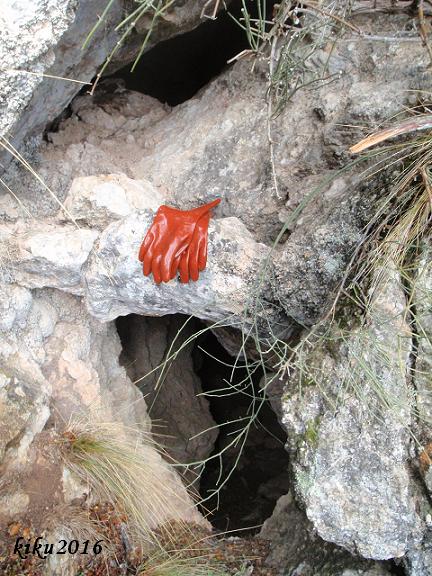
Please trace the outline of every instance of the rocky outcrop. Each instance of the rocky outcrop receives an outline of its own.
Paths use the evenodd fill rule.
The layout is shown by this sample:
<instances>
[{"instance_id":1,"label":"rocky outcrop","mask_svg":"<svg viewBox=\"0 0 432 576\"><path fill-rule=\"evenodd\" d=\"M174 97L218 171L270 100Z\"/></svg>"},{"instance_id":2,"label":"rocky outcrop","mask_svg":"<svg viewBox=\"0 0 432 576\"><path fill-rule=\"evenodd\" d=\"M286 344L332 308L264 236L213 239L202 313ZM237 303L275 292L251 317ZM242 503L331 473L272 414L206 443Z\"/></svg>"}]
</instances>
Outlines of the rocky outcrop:
<instances>
[{"instance_id":1,"label":"rocky outcrop","mask_svg":"<svg viewBox=\"0 0 432 576\"><path fill-rule=\"evenodd\" d=\"M134 427L148 433L151 425L142 395L129 379L118 361L121 349L118 336L113 324L102 324L88 315L79 298L51 289L31 290L11 284L1 287L2 320L0 346L1 371L0 375L2 386L0 395L2 480L0 523L3 531L6 524L13 520L25 518L36 532L43 530L49 517L59 508L88 493L88 486L72 479L58 451L61 435L72 416L91 418L93 422L117 422L119 435L123 425L127 431ZM173 499L171 509L176 519L202 522L201 517L195 510L180 480L154 448L147 447L149 461L160 481L172 488ZM47 482L49 482L50 498L46 498Z\"/></svg>"},{"instance_id":2,"label":"rocky outcrop","mask_svg":"<svg viewBox=\"0 0 432 576\"><path fill-rule=\"evenodd\" d=\"M432 403L431 399L432 387L432 316L431 312L432 284L432 266L430 241L424 241L418 268L414 272L410 282L414 316L413 328L416 334L416 348L413 360L411 377L413 386L415 390L415 419L414 432L418 441L417 456L413 466L422 483L422 488L429 494L429 502L422 502L422 512L426 520L426 528L422 541L408 553L403 562L408 576L422 576L432 572L432 511L430 505L430 498L432 494L432 437L430 425L432 414Z\"/></svg>"},{"instance_id":3,"label":"rocky outcrop","mask_svg":"<svg viewBox=\"0 0 432 576\"><path fill-rule=\"evenodd\" d=\"M2 31L2 40L0 47L0 136L9 140L13 146L19 149L24 140L34 137L39 139L47 124L59 115L83 86L90 83L100 67L115 47L122 33L114 29L124 17L125 3L121 0L110 1L110 9L105 13L103 22L96 30L91 41L83 51L82 47L87 36L100 19L107 5L106 0L97 0L90 3L80 0L69 0L62 2L55 0L33 0L29 2L16 2L4 7L0 16L0 24ZM199 24L200 15L204 2L190 2L171 5L165 19L157 19L147 49L159 41ZM151 19L143 18L137 25L136 33L113 58L114 63L128 62L136 55L151 23ZM11 160L11 155L0 151L3 166Z\"/></svg>"},{"instance_id":4,"label":"rocky outcrop","mask_svg":"<svg viewBox=\"0 0 432 576\"><path fill-rule=\"evenodd\" d=\"M118 361L121 348L112 320L131 314L154 316L182 313L223 324L288 336L314 324L326 313L371 213L386 190L384 182L374 178L360 185L364 166L355 165L349 177L339 171L348 161L347 149L357 138L356 125L375 126L412 103L410 91L431 88L426 52L420 43L379 42L347 32L344 40L329 53L317 51L316 58L327 63L330 81L311 92L298 91L277 119L269 119L266 103L268 79L259 61L251 74L250 61L243 58L187 103L171 109L142 94L126 92L119 82L78 97L70 104L70 115L47 138L32 159L40 180L14 165L4 179L21 203L0 197L0 273L2 280L0 403L0 455L5 473L1 496L2 523L25 512L40 521L44 502L36 482L43 476L51 481L53 508L84 494L82 484L70 482L63 464L45 449L74 411L90 412L94 406L108 418L149 430L150 424L143 398ZM317 541L328 552L329 574L384 574L386 566L351 562L348 552L374 559L404 558L412 576L428 574L430 511L420 489L431 490L428 458L416 478L409 465L414 386L418 410L429 416L429 349L426 339L413 345L412 327L402 315L405 295L393 276L375 304L370 324L359 326L352 317L341 330L313 341L315 349L306 351L305 366L312 377L300 382L300 371L288 374L279 412L287 431L297 494L311 523L296 534L287 529L288 515L305 520L288 496L265 530L278 545L269 561L280 570L314 569L320 562L308 553ZM77 89L76 84L4 70L30 67L35 61L38 72L89 80L114 44L116 34L101 27L94 41L99 50L78 51L84 35L83 17L92 22L103 3L66 2L61 6L52 1L23 4L23 18L13 26L17 2L1 16L7 42L0 50L3 105L0 133L11 132L16 144L40 130L63 108ZM218 197L223 197L209 229L209 263L199 282L183 286L176 280L160 287L143 275L136 254L157 206L163 201L184 209ZM187 406L201 411L188 421L190 435L211 423L206 404L194 397L199 387L188 354L177 374L172 375L170 397L161 395L160 415L166 415L178 438L173 450L188 457L206 457L214 436L189 443L186 423L171 407L187 391ZM156 349L129 371L134 379L157 364L166 353L169 330L166 326L149 335L152 320L139 322L129 360L136 360L139 344ZM193 25L203 2L176 4L155 39ZM160 459L160 478L182 492L182 485ZM367 25L393 30L393 19L374 15ZM400 367L411 366L415 355L421 375L414 383ZM429 335L429 308L416 302L425 331ZM181 518L201 520L188 506L177 510ZM46 29L35 26L42 14L53 24ZM113 2L112 19L118 15L121 5ZM285 222L278 246L272 246Z\"/></svg>"},{"instance_id":5,"label":"rocky outcrop","mask_svg":"<svg viewBox=\"0 0 432 576\"><path fill-rule=\"evenodd\" d=\"M156 285L151 277L144 277L137 257L140 245L155 213L149 210L135 210L150 204L146 195L147 185L119 175L77 179L71 187L71 198L66 200L76 224L63 224L48 218L45 222L7 224L0 227L4 242L3 248L6 255L4 269L18 283L29 288L53 287L84 296L87 307L94 317L106 321L131 313L157 316L173 313L191 314L202 319L217 321L240 317L252 290L257 272L269 251L265 245L256 242L243 224L237 218L225 218L211 221L209 232L208 268L201 274L200 282L183 285L176 279L166 284ZM115 180L118 196L113 194L106 198L106 185L111 189ZM100 233L97 228L104 220L113 222ZM76 201L76 189L82 190L81 201ZM142 198L136 199L137 189L143 191Z\"/></svg>"},{"instance_id":6,"label":"rocky outcrop","mask_svg":"<svg viewBox=\"0 0 432 576\"><path fill-rule=\"evenodd\" d=\"M425 529L425 514L419 514L418 504L423 499L410 473L408 452L413 392L406 372L412 351L411 330L405 319L405 296L395 275L389 274L371 306L371 318L367 326L325 332L304 349L301 364L304 368L287 383L282 398L282 420L288 432L288 447L292 456L298 493L305 506L306 513L321 537L367 558L382 559L399 558L418 545Z\"/></svg>"},{"instance_id":7,"label":"rocky outcrop","mask_svg":"<svg viewBox=\"0 0 432 576\"><path fill-rule=\"evenodd\" d=\"M271 542L271 551L265 563L273 570L274 576L280 576L300 574L318 574L322 576L384 576L390 574L390 567L383 563L369 562L353 555L340 548L321 539L314 530L312 525L297 505L293 495L289 493L279 499L272 515L264 524L259 535Z\"/></svg>"}]
</instances>

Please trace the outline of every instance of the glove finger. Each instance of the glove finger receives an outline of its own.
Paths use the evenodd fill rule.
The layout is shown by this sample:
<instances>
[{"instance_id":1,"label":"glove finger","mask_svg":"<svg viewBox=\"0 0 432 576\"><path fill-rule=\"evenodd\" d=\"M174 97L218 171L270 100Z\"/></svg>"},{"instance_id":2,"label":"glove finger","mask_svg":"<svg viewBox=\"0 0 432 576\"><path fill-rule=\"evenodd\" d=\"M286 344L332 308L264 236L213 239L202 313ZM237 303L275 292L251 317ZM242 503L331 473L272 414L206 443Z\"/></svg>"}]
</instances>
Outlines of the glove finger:
<instances>
[{"instance_id":1,"label":"glove finger","mask_svg":"<svg viewBox=\"0 0 432 576\"><path fill-rule=\"evenodd\" d=\"M205 205L199 207L195 209L194 209L190 211L199 218L205 214L210 212L212 208L216 207L221 201L221 197Z\"/></svg>"},{"instance_id":2,"label":"glove finger","mask_svg":"<svg viewBox=\"0 0 432 576\"><path fill-rule=\"evenodd\" d=\"M197 260L197 265L199 272L205 269L207 261L207 254L208 232L208 226L210 218L210 214L208 213L199 220L197 224L197 244L196 248Z\"/></svg>"},{"instance_id":3,"label":"glove finger","mask_svg":"<svg viewBox=\"0 0 432 576\"><path fill-rule=\"evenodd\" d=\"M199 249L200 245L205 238L208 225L210 217L210 213L208 212L199 219L195 228L191 243L188 250L189 252L189 271L190 277L193 281L197 281L199 277Z\"/></svg>"},{"instance_id":4,"label":"glove finger","mask_svg":"<svg viewBox=\"0 0 432 576\"><path fill-rule=\"evenodd\" d=\"M182 252L172 260L171 264L170 273L170 279L174 279L177 274L179 267L180 261L183 255L183 252Z\"/></svg>"},{"instance_id":5,"label":"glove finger","mask_svg":"<svg viewBox=\"0 0 432 576\"><path fill-rule=\"evenodd\" d=\"M163 282L168 282L170 279L170 274L172 257L169 250L166 252L161 257L160 266L160 270L161 278Z\"/></svg>"},{"instance_id":6,"label":"glove finger","mask_svg":"<svg viewBox=\"0 0 432 576\"><path fill-rule=\"evenodd\" d=\"M183 247L181 243L173 241L177 239L172 239L168 238L168 242L165 242L161 251L163 255L161 260L161 264L160 266L162 281L167 282L173 278L176 274L179 264L182 253L187 249L187 245Z\"/></svg>"},{"instance_id":7,"label":"glove finger","mask_svg":"<svg viewBox=\"0 0 432 576\"><path fill-rule=\"evenodd\" d=\"M150 228L147 233L140 247L138 258L142 263L144 260L145 254L150 247L153 242L155 238L154 232L152 228Z\"/></svg>"},{"instance_id":8,"label":"glove finger","mask_svg":"<svg viewBox=\"0 0 432 576\"><path fill-rule=\"evenodd\" d=\"M156 284L160 284L162 280L160 267L161 263L162 255L159 254L153 258L151 265L151 272L152 270L154 280Z\"/></svg>"},{"instance_id":9,"label":"glove finger","mask_svg":"<svg viewBox=\"0 0 432 576\"><path fill-rule=\"evenodd\" d=\"M151 272L153 255L154 255L154 250L151 248L146 251L146 252L144 256L143 263L143 272L145 276L149 276Z\"/></svg>"},{"instance_id":10,"label":"glove finger","mask_svg":"<svg viewBox=\"0 0 432 576\"><path fill-rule=\"evenodd\" d=\"M196 244L192 245L192 243L188 250L189 252L188 267L189 271L190 279L195 282L199 279L198 258L198 248Z\"/></svg>"},{"instance_id":11,"label":"glove finger","mask_svg":"<svg viewBox=\"0 0 432 576\"><path fill-rule=\"evenodd\" d=\"M208 249L208 230L206 230L205 234L200 237L197 251L198 257L198 267L199 271L203 271L206 267L207 263Z\"/></svg>"},{"instance_id":12,"label":"glove finger","mask_svg":"<svg viewBox=\"0 0 432 576\"><path fill-rule=\"evenodd\" d=\"M189 255L189 250L185 250L181 256L179 265L180 279L181 283L188 283L189 281L189 269L188 265Z\"/></svg>"}]
</instances>

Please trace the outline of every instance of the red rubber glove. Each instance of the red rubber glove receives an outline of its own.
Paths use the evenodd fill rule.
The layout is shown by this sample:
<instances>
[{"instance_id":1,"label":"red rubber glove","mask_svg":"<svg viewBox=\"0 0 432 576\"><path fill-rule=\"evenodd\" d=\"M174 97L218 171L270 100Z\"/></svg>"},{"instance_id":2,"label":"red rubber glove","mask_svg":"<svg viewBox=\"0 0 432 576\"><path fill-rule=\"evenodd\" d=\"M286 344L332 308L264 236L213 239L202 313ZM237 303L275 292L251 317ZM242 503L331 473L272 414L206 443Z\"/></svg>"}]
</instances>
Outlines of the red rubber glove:
<instances>
[{"instance_id":1,"label":"red rubber glove","mask_svg":"<svg viewBox=\"0 0 432 576\"><path fill-rule=\"evenodd\" d=\"M181 272L181 282L188 282L189 278L198 279L199 271L205 268L207 256L207 235L211 209L222 201L218 199L208 204L186 212L164 205L160 206L140 248L139 259L143 264L143 272L147 277L151 272L157 285L162 281L167 282L174 278L179 268Z\"/></svg>"},{"instance_id":2,"label":"red rubber glove","mask_svg":"<svg viewBox=\"0 0 432 576\"><path fill-rule=\"evenodd\" d=\"M197 281L199 277L199 272L204 270L206 266L207 260L208 232L208 228L210 217L210 212L206 212L197 222L189 247L181 255L179 264L180 280L183 283L188 283L190 278L193 281Z\"/></svg>"}]
</instances>

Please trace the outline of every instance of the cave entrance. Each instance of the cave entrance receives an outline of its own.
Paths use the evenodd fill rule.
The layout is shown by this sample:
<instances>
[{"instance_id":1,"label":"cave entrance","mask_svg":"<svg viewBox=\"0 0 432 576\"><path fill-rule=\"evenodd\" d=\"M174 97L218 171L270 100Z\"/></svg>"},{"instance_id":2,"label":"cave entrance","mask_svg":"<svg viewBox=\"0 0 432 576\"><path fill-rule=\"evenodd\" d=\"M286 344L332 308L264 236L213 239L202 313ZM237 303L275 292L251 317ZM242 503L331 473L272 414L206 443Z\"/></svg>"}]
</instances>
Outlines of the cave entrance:
<instances>
[{"instance_id":1,"label":"cave entrance","mask_svg":"<svg viewBox=\"0 0 432 576\"><path fill-rule=\"evenodd\" d=\"M211 512L209 519L219 531L242 529L249 533L257 533L262 522L271 515L278 498L288 491L288 454L284 449L285 435L269 402L265 399L259 385L262 374L258 369L249 378L247 369L239 361L239 367L233 370L235 359L225 349L214 334L199 320L179 315L151 318L131 315L117 319L117 326L123 348L121 360L131 378L144 394L156 435L166 447L171 456L182 463L203 462L190 468L200 472L199 490L204 509ZM166 358L176 352L175 361L160 368ZM241 435L241 431L248 425L248 431Z\"/></svg>"},{"instance_id":2,"label":"cave entrance","mask_svg":"<svg viewBox=\"0 0 432 576\"><path fill-rule=\"evenodd\" d=\"M212 332L208 331L200 336L194 350L195 365L205 394L208 399L212 416L219 426L219 432L211 457L201 474L200 493L205 503L205 507L213 512L211 519L213 526L223 531L242 529L249 533L256 533L265 519L271 516L277 499L287 492L289 483L288 468L288 455L284 448L286 435L279 423L276 414L259 386L264 372L260 369L252 371L244 367L244 362L238 361L238 367L232 370L237 360L227 352ZM241 435L247 425L249 430Z\"/></svg>"},{"instance_id":3,"label":"cave entrance","mask_svg":"<svg viewBox=\"0 0 432 576\"><path fill-rule=\"evenodd\" d=\"M131 72L132 62L113 74L111 78L122 78L127 89L141 92L171 106L175 106L188 100L220 73L228 66L227 62L244 50L250 48L246 33L238 23L242 16L243 1L245 2L253 18L258 17L257 2L250 0L233 0L227 10L220 10L215 20L204 19L202 23L190 31L160 42L141 56L133 72ZM267 2L269 11L275 2Z\"/></svg>"}]
</instances>

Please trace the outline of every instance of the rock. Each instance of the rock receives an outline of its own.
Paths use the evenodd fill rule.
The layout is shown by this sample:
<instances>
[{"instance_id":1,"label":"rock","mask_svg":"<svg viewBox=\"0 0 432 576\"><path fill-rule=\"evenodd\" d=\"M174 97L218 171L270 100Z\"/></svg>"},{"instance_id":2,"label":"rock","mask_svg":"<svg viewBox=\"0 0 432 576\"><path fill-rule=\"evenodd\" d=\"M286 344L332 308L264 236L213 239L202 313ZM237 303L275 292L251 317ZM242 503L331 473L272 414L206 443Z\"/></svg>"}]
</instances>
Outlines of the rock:
<instances>
[{"instance_id":1,"label":"rock","mask_svg":"<svg viewBox=\"0 0 432 576\"><path fill-rule=\"evenodd\" d=\"M0 430L0 463L6 451L11 445L18 442L26 430L26 426L31 415L35 400L34 395L35 392L25 381L19 380L18 376L8 376L2 372L0 374L0 415L1 419Z\"/></svg>"},{"instance_id":2,"label":"rock","mask_svg":"<svg viewBox=\"0 0 432 576\"><path fill-rule=\"evenodd\" d=\"M195 340L186 346L185 341L196 332L196 323L180 316L166 316L162 318L149 318L133 315L118 319L117 323L123 347L121 361L132 381L137 383L149 407L149 415L154 423L154 433L160 436L160 440L179 464L205 460L210 455L218 433L215 423L210 413L208 401L202 394L201 382L195 372L191 355ZM176 357L165 368L157 370L169 356L177 352Z\"/></svg>"},{"instance_id":3,"label":"rock","mask_svg":"<svg viewBox=\"0 0 432 576\"><path fill-rule=\"evenodd\" d=\"M0 20L3 35L0 50L0 135L4 137L13 134L11 142L18 150L24 141L35 136L39 139L45 127L61 113L85 83L89 83L114 48L121 34L115 30L116 26L124 17L124 1L113 0L102 24L84 50L83 44L92 27L97 23L107 4L104 0L99 0L89 3L78 0L69 0L62 2L55 0L35 0L30 2L14 2L3 8ZM190 1L170 7L164 17L157 20L146 48L159 41L194 26L199 22L203 1L195 2ZM113 58L118 67L134 58L153 20L146 16L137 22L138 31ZM1 153L2 165L7 165L11 159L11 154Z\"/></svg>"},{"instance_id":4,"label":"rock","mask_svg":"<svg viewBox=\"0 0 432 576\"><path fill-rule=\"evenodd\" d=\"M432 441L432 436L429 431L430 427L429 424L432 417L432 401L431 397L432 389L432 383L430 377L432 370L432 315L430 302L432 291L432 275L431 254L432 248L430 242L426 242L423 246L423 253L419 263L419 268L416 276L413 280L413 298L415 303L417 330L419 337L417 356L416 362L415 383L417 393L416 402L420 418L422 433L426 441ZM432 495L432 482L428 487Z\"/></svg>"},{"instance_id":5,"label":"rock","mask_svg":"<svg viewBox=\"0 0 432 576\"><path fill-rule=\"evenodd\" d=\"M429 576L432 572L432 542L431 525L425 535L420 544L410 551L404 560L403 564L406 574L410 576Z\"/></svg>"},{"instance_id":6,"label":"rock","mask_svg":"<svg viewBox=\"0 0 432 576\"><path fill-rule=\"evenodd\" d=\"M38 161L39 171L59 197L63 199L74 177L94 175L96 165L100 173L122 172L132 178L150 180L167 200L178 207L189 208L219 196L224 198L216 216L234 216L240 219L260 242L272 243L285 220L314 188L348 161L347 149L360 133L347 128L366 121L378 123L401 110L406 103L410 89L428 89L431 73L424 70L428 60L421 45L411 43L409 56L404 43L378 45L357 36L349 43L347 30L345 41L336 46L330 58L327 52L316 54L328 65L334 81L307 93L298 91L283 112L272 123L272 137L276 144L273 166L270 160L266 103L267 79L261 65L257 63L254 74L247 59L238 62L188 101L171 109L146 96L117 88L115 94L104 94L102 86L95 98L85 94L72 103L72 117L61 124L58 132L50 134L53 144L44 146ZM40 198L35 202L35 184L30 182L34 209L56 212L59 206ZM385 30L393 25L390 18L377 17L373 24ZM273 167L276 173L280 199L274 188ZM320 192L314 202L323 202Z\"/></svg>"},{"instance_id":7,"label":"rock","mask_svg":"<svg viewBox=\"0 0 432 576\"><path fill-rule=\"evenodd\" d=\"M431 377L432 363L432 322L431 305L432 283L431 248L430 241L425 240L422 247L422 252L418 264L418 269L411 283L411 294L415 316L415 327L418 337L412 377L416 392L415 399L417 421L414 433L419 444L416 472L422 480L422 487L429 493L429 500L422 503L421 513L426 515L427 529L422 540L414 549L410 550L404 560L404 566L406 573L410 576L425 576L432 573L432 510L430 504L430 497L432 493L432 436L430 426L432 415L432 403L431 399L432 385Z\"/></svg>"},{"instance_id":8,"label":"rock","mask_svg":"<svg viewBox=\"0 0 432 576\"><path fill-rule=\"evenodd\" d=\"M122 174L112 174L104 176L100 176L79 177L74 179L66 200L65 205L68 214L77 222L96 228L103 229L114 220L128 215L135 210L143 210L147 209L155 211L164 201L158 191L150 182L133 180Z\"/></svg>"},{"instance_id":9,"label":"rock","mask_svg":"<svg viewBox=\"0 0 432 576\"><path fill-rule=\"evenodd\" d=\"M71 225L60 227L50 224L40 224L24 231L19 237L18 243L14 247L16 258L13 263L15 281L30 288L47 286L62 288L73 293L81 293L80 283L83 265L86 261L97 237L97 231L86 229L78 229Z\"/></svg>"},{"instance_id":10,"label":"rock","mask_svg":"<svg viewBox=\"0 0 432 576\"><path fill-rule=\"evenodd\" d=\"M258 313L258 329L283 326L286 335L317 322L326 312L372 210L387 191L378 178L361 186L364 166L356 165L349 179L339 171L350 160L347 151L361 133L352 127L367 124L370 130L412 103L409 94L430 88L431 73L426 68L428 56L420 42L376 42L347 30L344 41L316 53L317 61L327 62L332 81L310 92L298 91L278 117L270 120L266 106L268 78L262 64L241 59L188 102L171 109L144 95L129 92L110 82L93 97L83 94L70 104L70 116L51 132L32 159L40 179L11 166L4 180L36 223L17 201L0 199L1 278L3 283L0 350L7 429L2 445L2 502L0 524L25 511L42 528L44 515L87 495L87 487L71 482L71 475L52 448L72 413L91 414L93 409L124 427L131 424L148 433L151 425L142 396L118 362L121 347L112 319L133 313L145 315L192 314L208 322L231 320L234 327L251 320L243 311ZM412 382L398 367L409 365L416 353L410 328L399 316L405 295L392 279L383 298L377 300L370 325L358 326L349 318L350 338L337 330L328 346L318 340L314 350L308 351L306 366L313 375L299 393L299 372L287 378L280 414L287 429L298 496L320 538L372 559L402 558L415 576L426 570L429 562L428 508L407 464L414 385L418 386L418 407L427 414L429 382ZM115 43L115 34L101 26L88 51L79 51L88 26L105 7L99 0L86 9L83 2L13 3L1 16L6 42L0 49L1 134L12 133L16 146L41 131L62 110L79 88L78 84L9 71L12 67L89 80ZM176 281L160 286L142 275L136 252L160 200L186 209L218 196L224 198L210 227L209 264L198 283L182 286ZM309 541L331 548L332 561L340 551L310 535L309 527L294 534L283 515L274 566L305 572L315 560ZM203 2L176 3L161 22L155 40L195 25ZM344 564L349 553L343 551L343 563L328 566L332 574L383 573L383 565ZM362 16L369 29L386 33L406 15ZM150 453L160 466L158 478L189 500L179 480L154 451ZM205 454L210 443L186 446L184 423L169 416L182 435L177 448ZM172 505L181 519L202 521L198 513ZM428 349L420 343L418 364L429 370ZM188 381L188 407L198 382L192 377ZM270 250L284 222L287 226L278 246ZM52 497L48 503L40 487L48 482ZM294 518L298 512L288 500L281 503ZM112 19L120 15L122 4L113 2ZM378 397L383 394L394 399L383 408ZM137 49L133 41L121 51L130 55ZM197 427L209 418L203 410L203 420L190 418ZM260 298L255 302L257 284L263 276ZM338 411L330 410L327 401L337 400ZM318 377L326 384L325 393L315 384ZM424 469L424 482L430 485L430 470ZM427 307L420 311L428 327ZM58 207L65 199L67 212Z\"/></svg>"},{"instance_id":11,"label":"rock","mask_svg":"<svg viewBox=\"0 0 432 576\"><path fill-rule=\"evenodd\" d=\"M11 3L2 13L0 21L4 36L0 49L0 82L2 98L0 102L0 134L5 137L7 133L13 134L12 144L19 148L24 139L41 133L49 121L59 115L82 86L72 80L89 82L116 42L117 35L112 24L121 17L122 2L116 0L107 21L108 27L101 27L94 37L94 45L82 52L81 47L92 25L105 7L105 1L99 0L91 5L73 0L62 2L55 0L36 0L32 2ZM2 161L7 161L12 157L2 154ZM49 79L48 75L62 77L66 79Z\"/></svg>"},{"instance_id":12,"label":"rock","mask_svg":"<svg viewBox=\"0 0 432 576\"><path fill-rule=\"evenodd\" d=\"M419 496L408 467L409 432L413 394L406 376L400 367L407 365L411 351L411 332L404 320L405 298L396 276L390 272L374 302L368 327L350 328L350 335L344 338L345 331L327 333L322 340L317 339L302 359L304 370L301 383L298 374L287 383L282 400L282 420L288 432L288 443L296 476L296 487L305 507L307 516L321 537L367 558L379 559L400 558L420 542L424 528L424 520L417 511Z\"/></svg>"},{"instance_id":13,"label":"rock","mask_svg":"<svg viewBox=\"0 0 432 576\"><path fill-rule=\"evenodd\" d=\"M26 499L26 517L36 531L42 531L48 518L76 498L78 494L88 495L89 486L81 481L72 481L59 450L62 432L71 418L90 419L95 426L98 421L117 423L118 434L136 429L148 434L151 426L142 394L130 381L118 361L121 350L119 339L114 325L109 323L102 324L89 316L79 298L48 288L30 291L12 286L2 286L4 293L15 294L15 300L18 304L16 318L9 320L0 339L0 355L3 387L0 392L2 420L8 431L1 429L2 471L2 501L9 505L2 508L0 519L1 530L9 521L18 519L23 512L21 504L14 507L16 495L21 494L19 503ZM169 488L172 499L165 502L163 510L169 509L175 519L203 523L203 519L195 509L178 476L167 465L153 446L147 445L142 449L153 472L164 486ZM46 499L47 481L50 486L50 500ZM141 442L138 435L134 440L134 446Z\"/></svg>"},{"instance_id":14,"label":"rock","mask_svg":"<svg viewBox=\"0 0 432 576\"><path fill-rule=\"evenodd\" d=\"M153 219L153 211L133 211L129 216L118 219L118 213L109 217L115 221L104 229L100 236L96 230L48 221L26 226L25 224L0 226L0 232L7 240L8 261L4 267L15 281L28 288L55 287L74 294L84 294L87 307L93 316L105 322L130 313L158 316L173 313L191 314L205 320L220 321L238 325L245 305L251 300L252 289L257 283L257 273L269 251L265 245L256 242L242 223L234 217L211 221L209 229L209 247L207 268L200 276L199 282L182 285L177 279L166 284L156 285L151 277L144 277L138 257L139 247ZM97 198L92 197L89 213L99 210ZM275 312L268 302L268 312L270 316ZM99 182L106 183L106 176L101 176Z\"/></svg>"},{"instance_id":15,"label":"rock","mask_svg":"<svg viewBox=\"0 0 432 576\"><path fill-rule=\"evenodd\" d=\"M314 199L297 224L289 239L281 248L273 254L272 283L274 297L281 305L286 315L302 326L312 326L329 311L329 306L333 303L337 289L341 283L350 260L364 233L364 227L373 213L376 191L380 182L376 178L369 186L341 177L335 179L329 189L324 192L324 200Z\"/></svg>"},{"instance_id":16,"label":"rock","mask_svg":"<svg viewBox=\"0 0 432 576\"><path fill-rule=\"evenodd\" d=\"M85 300L91 314L101 320L106 321L131 313L156 316L173 313L190 314L206 320L219 320L241 314L249 296L260 262L268 252L266 246L256 243L245 227L235 217L211 221L209 231L208 265L205 271L201 274L199 282L182 285L176 279L166 284L156 285L151 277L144 277L137 256L140 244L152 220L152 212L136 212L104 229L98 243L98 247L89 260L85 273Z\"/></svg>"},{"instance_id":17,"label":"rock","mask_svg":"<svg viewBox=\"0 0 432 576\"><path fill-rule=\"evenodd\" d=\"M321 539L315 532L312 525L307 519L305 515L298 507L292 494L288 493L279 499L271 517L265 521L260 533L260 537L271 541L271 551L266 560L266 565L273 570L274 576L316 575L323 576L384 576L391 573L385 563L374 563L352 555L344 550Z\"/></svg>"}]
</instances>

